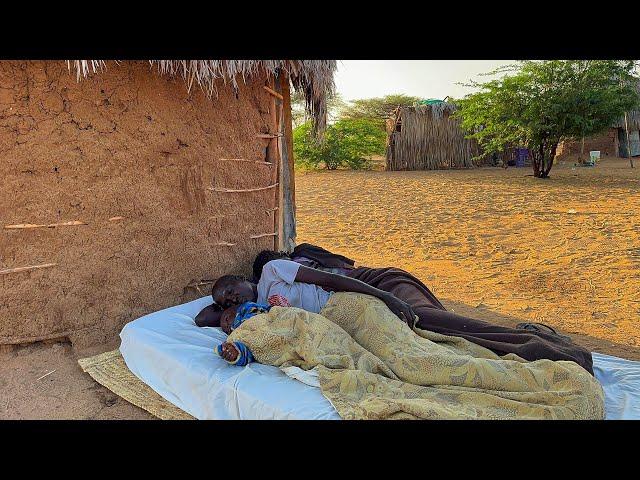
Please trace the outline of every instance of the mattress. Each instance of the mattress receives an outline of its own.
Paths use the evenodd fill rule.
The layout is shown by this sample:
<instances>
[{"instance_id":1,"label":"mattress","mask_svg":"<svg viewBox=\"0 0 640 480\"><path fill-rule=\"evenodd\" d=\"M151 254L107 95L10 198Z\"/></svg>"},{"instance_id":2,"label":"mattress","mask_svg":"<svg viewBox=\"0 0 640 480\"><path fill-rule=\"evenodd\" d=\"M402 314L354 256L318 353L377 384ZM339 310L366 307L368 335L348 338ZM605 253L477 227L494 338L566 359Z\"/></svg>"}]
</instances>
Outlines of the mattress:
<instances>
[{"instance_id":1,"label":"mattress","mask_svg":"<svg viewBox=\"0 0 640 480\"><path fill-rule=\"evenodd\" d=\"M298 369L290 369L286 373L276 367L254 363L244 367L231 366L214 353L214 348L226 339L226 335L218 328L196 326L193 319L201 309L210 304L212 299L208 296L144 316L127 324L120 333L121 341L120 351L129 369L139 378L164 398L198 419L293 419L336 420L341 419L330 403L321 393L314 379ZM594 371L605 392L606 419L610 420L619 419L640 419L640 363L594 352Z\"/></svg>"}]
</instances>

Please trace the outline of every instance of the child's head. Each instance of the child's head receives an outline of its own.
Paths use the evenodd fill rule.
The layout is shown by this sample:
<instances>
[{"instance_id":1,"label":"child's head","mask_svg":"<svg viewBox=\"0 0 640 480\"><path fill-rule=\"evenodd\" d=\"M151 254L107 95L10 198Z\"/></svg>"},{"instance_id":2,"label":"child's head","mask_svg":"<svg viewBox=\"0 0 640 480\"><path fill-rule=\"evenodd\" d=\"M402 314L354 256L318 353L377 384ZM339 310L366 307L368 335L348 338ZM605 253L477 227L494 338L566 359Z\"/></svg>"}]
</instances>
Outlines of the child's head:
<instances>
[{"instance_id":1,"label":"child's head","mask_svg":"<svg viewBox=\"0 0 640 480\"><path fill-rule=\"evenodd\" d=\"M220 320L220 327L226 334L230 334L232 330L232 326L236 317L236 313L239 305L234 305L224 310L221 315Z\"/></svg>"},{"instance_id":2,"label":"child's head","mask_svg":"<svg viewBox=\"0 0 640 480\"><path fill-rule=\"evenodd\" d=\"M272 308L268 305L259 304L252 302L244 302L243 304L232 306L224 310L220 318L220 326L225 333L230 334L234 327L236 328L246 320L258 314L268 312Z\"/></svg>"}]
</instances>

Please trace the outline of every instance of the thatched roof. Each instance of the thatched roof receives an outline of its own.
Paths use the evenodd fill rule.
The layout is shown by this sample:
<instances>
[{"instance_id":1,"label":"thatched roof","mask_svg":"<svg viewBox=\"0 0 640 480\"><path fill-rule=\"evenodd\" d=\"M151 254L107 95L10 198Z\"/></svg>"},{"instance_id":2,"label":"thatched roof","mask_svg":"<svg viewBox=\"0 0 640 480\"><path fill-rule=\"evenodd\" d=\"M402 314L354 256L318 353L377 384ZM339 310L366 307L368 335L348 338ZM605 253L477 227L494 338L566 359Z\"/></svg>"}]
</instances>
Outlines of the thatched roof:
<instances>
[{"instance_id":1,"label":"thatched roof","mask_svg":"<svg viewBox=\"0 0 640 480\"><path fill-rule=\"evenodd\" d=\"M419 105L412 107L403 107L407 109L412 109L416 114L423 115L431 115L435 119L442 119L444 113L450 114L456 110L456 106L452 103L446 102L441 102L428 105Z\"/></svg>"},{"instance_id":2,"label":"thatched roof","mask_svg":"<svg viewBox=\"0 0 640 480\"><path fill-rule=\"evenodd\" d=\"M388 125L390 129L387 148L387 170L422 170L452 168L466 168L474 166L473 159L478 150L475 140L467 139L461 128L459 119L450 116L457 109L454 104L446 102L427 105L419 105L408 107L400 107L396 110L394 118Z\"/></svg>"},{"instance_id":3,"label":"thatched roof","mask_svg":"<svg viewBox=\"0 0 640 480\"><path fill-rule=\"evenodd\" d=\"M631 130L640 130L640 111L636 110L627 113L627 117L628 127ZM613 127L618 128L625 128L625 120L623 116L614 123Z\"/></svg>"},{"instance_id":4,"label":"thatched roof","mask_svg":"<svg viewBox=\"0 0 640 480\"><path fill-rule=\"evenodd\" d=\"M243 80L257 74L274 75L278 69L287 72L295 89L304 92L307 110L313 120L317 131L322 132L326 126L327 106L327 98L335 89L333 76L338 64L335 60L149 60L150 68L156 68L161 75L182 76L190 90L196 82L210 98L216 95L216 80L220 79L237 89L239 79ZM67 62L70 70L74 68L79 79L93 73L98 73L108 67L104 60L75 60Z\"/></svg>"},{"instance_id":5,"label":"thatched roof","mask_svg":"<svg viewBox=\"0 0 640 480\"><path fill-rule=\"evenodd\" d=\"M627 112L627 116L628 128L631 130L636 130L640 129L640 110L635 110ZM625 119L622 115L611 127L618 128L625 128ZM640 79L636 79L636 90L640 96Z\"/></svg>"},{"instance_id":6,"label":"thatched roof","mask_svg":"<svg viewBox=\"0 0 640 480\"><path fill-rule=\"evenodd\" d=\"M402 123L403 115L428 115L435 120L441 120L445 112L449 115L456 110L455 104L443 101L435 104L427 104L408 106L398 106L393 112L390 118L386 119L386 124L387 134L390 135L393 130L395 130L398 123Z\"/></svg>"}]
</instances>

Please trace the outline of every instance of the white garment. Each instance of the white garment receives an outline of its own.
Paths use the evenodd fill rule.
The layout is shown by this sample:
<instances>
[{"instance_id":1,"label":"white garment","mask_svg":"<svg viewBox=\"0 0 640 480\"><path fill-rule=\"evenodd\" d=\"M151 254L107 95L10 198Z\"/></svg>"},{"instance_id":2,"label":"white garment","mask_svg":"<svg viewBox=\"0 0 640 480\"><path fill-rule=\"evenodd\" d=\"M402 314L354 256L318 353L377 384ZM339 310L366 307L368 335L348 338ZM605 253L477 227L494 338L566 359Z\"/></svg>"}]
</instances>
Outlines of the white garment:
<instances>
[{"instance_id":1,"label":"white garment","mask_svg":"<svg viewBox=\"0 0 640 480\"><path fill-rule=\"evenodd\" d=\"M294 281L301 265L293 261L281 259L277 259L266 263L263 268L259 283L257 284L258 295L257 302L267 304L270 296L279 295L287 299L291 306L300 308L310 312L317 313L325 306L331 294L320 287L312 284L308 284Z\"/></svg>"}]
</instances>

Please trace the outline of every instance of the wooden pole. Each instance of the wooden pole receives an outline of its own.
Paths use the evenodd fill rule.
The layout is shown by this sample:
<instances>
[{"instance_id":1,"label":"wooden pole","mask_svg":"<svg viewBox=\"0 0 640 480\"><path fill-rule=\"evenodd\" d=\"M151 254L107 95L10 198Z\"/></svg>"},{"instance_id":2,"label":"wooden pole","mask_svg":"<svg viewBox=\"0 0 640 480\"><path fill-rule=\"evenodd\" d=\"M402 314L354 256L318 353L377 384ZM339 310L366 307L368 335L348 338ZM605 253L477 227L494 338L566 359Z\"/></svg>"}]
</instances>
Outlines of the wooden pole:
<instances>
[{"instance_id":1,"label":"wooden pole","mask_svg":"<svg viewBox=\"0 0 640 480\"><path fill-rule=\"evenodd\" d=\"M278 210L274 211L274 231L277 235L274 235L274 249L278 251L282 250L282 236L280 233L282 226L281 214L282 210L280 202L282 188L281 181L281 158L278 147L278 138L279 130L277 106L278 98L270 93L270 107L271 125L270 129L274 134L269 143L269 155L268 161L272 162L276 165L275 172L275 181L278 185L275 191L274 200L274 207L278 207ZM269 90L274 90L279 82L279 73L273 77L273 83Z\"/></svg>"},{"instance_id":2,"label":"wooden pole","mask_svg":"<svg viewBox=\"0 0 640 480\"><path fill-rule=\"evenodd\" d=\"M279 94L280 99L276 103L276 129L274 130L278 136L276 140L276 144L278 164L278 181L280 185L278 192L277 204L279 209L278 212L278 228L276 229L278 241L278 251L284 251L286 247L286 239L284 233L285 227L284 192L283 177L286 167L283 161L282 141L281 141L283 121L283 112L282 110L283 98L280 93L281 87L281 79L285 73L281 72L274 79L274 91Z\"/></svg>"},{"instance_id":3,"label":"wooden pole","mask_svg":"<svg viewBox=\"0 0 640 480\"><path fill-rule=\"evenodd\" d=\"M631 154L631 147L629 134L628 123L628 118L626 110L624 114L625 130L627 142L627 154L630 161L630 164L631 168L634 168L633 160ZM620 80L620 86L622 87L623 83L622 78Z\"/></svg>"},{"instance_id":4,"label":"wooden pole","mask_svg":"<svg viewBox=\"0 0 640 480\"><path fill-rule=\"evenodd\" d=\"M625 128L627 143L627 151L628 157L630 161L630 167L634 169L633 157L632 159L631 152L631 148L629 132L628 125L628 121L627 112L625 112L624 115L625 124Z\"/></svg>"},{"instance_id":5,"label":"wooden pole","mask_svg":"<svg viewBox=\"0 0 640 480\"><path fill-rule=\"evenodd\" d=\"M282 186L282 217L283 227L282 231L283 237L284 250L290 253L295 248L296 230L295 205L295 175L293 147L292 122L290 90L290 81L287 74L283 73L280 77L280 82L278 91L283 95L283 101L281 107L280 151L282 160L282 174L281 178Z\"/></svg>"}]
</instances>

